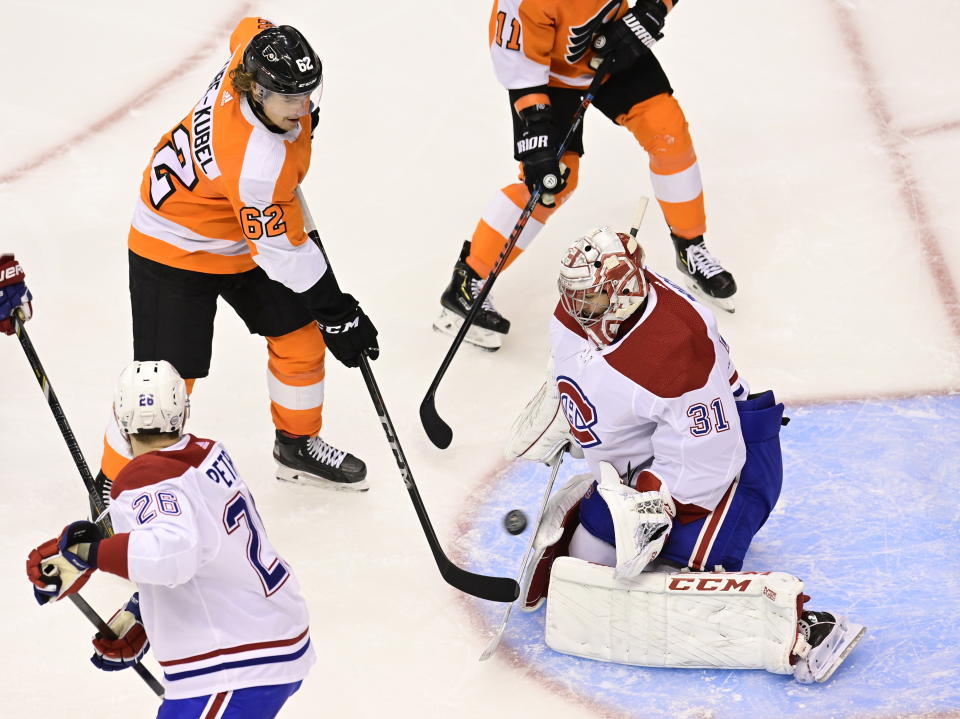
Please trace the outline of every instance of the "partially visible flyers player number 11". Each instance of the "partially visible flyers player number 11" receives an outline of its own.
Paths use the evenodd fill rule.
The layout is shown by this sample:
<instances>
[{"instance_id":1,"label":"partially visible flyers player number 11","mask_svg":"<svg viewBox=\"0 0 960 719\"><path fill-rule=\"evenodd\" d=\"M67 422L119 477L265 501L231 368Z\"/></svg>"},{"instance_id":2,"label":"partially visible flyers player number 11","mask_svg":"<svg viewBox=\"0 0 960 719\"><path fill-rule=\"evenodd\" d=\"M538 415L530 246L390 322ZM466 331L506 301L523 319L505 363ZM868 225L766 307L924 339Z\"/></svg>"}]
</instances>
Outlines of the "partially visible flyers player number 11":
<instances>
[{"instance_id":1,"label":"partially visible flyers player number 11","mask_svg":"<svg viewBox=\"0 0 960 719\"><path fill-rule=\"evenodd\" d=\"M706 218L699 166L686 119L666 75L650 48L661 37L667 14L675 8L677 0L638 0L631 8L625 0L495 0L489 22L489 46L496 76L508 92L514 139L513 156L520 164L520 181L504 186L489 200L469 241L464 243L448 285L441 297L442 313L434 323L435 330L455 335L468 314L537 185L544 192L506 261L505 268L527 248L557 209L569 199L578 184L580 159L584 152L582 123L558 160L557 149L601 58L609 74L591 103L613 122L629 130L648 155L651 183L673 241L677 265L688 288L726 311L734 311L735 279L705 247ZM489 351L499 349L511 323L498 312L488 294L464 340Z\"/></svg>"}]
</instances>

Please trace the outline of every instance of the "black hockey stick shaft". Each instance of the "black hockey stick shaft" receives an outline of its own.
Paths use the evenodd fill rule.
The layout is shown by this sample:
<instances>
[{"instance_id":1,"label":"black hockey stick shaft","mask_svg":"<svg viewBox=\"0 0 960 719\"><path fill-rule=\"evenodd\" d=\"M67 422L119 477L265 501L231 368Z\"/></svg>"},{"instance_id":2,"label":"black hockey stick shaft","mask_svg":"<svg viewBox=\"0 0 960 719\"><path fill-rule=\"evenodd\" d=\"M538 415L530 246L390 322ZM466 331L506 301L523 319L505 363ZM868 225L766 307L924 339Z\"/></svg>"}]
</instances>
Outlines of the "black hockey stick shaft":
<instances>
[{"instance_id":1,"label":"black hockey stick shaft","mask_svg":"<svg viewBox=\"0 0 960 719\"><path fill-rule=\"evenodd\" d=\"M21 313L18 309L13 316L14 329L42 391L47 400L58 426L92 502L99 513L104 512L103 499L96 490L94 481L78 443L32 343L25 329Z\"/></svg>"},{"instance_id":2,"label":"black hockey stick shaft","mask_svg":"<svg viewBox=\"0 0 960 719\"><path fill-rule=\"evenodd\" d=\"M14 329L24 351L52 411L94 506L99 514L104 511L103 500L95 488L94 482L82 452L32 343L24 327L22 314L18 309L13 316ZM68 596L77 608L93 623L105 638L112 639L117 638L107 624L79 594L73 594ZM157 696L163 697L163 688L152 674L138 662L133 665L136 672Z\"/></svg>"},{"instance_id":3,"label":"black hockey stick shaft","mask_svg":"<svg viewBox=\"0 0 960 719\"><path fill-rule=\"evenodd\" d=\"M453 434L451 428L439 415L436 408L435 396L441 381L499 275L542 195L542 186L536 186L484 283L482 288L455 337L421 403L419 411L422 424L426 433L433 444L442 450L451 444ZM562 159L568 145L583 121L584 114L592 102L606 74L603 68L604 62L599 69L583 97L580 105L574 113L568 130L558 149L557 160Z\"/></svg>"},{"instance_id":4,"label":"black hockey stick shaft","mask_svg":"<svg viewBox=\"0 0 960 719\"><path fill-rule=\"evenodd\" d=\"M514 579L476 574L463 569L452 562L443 551L434 529L402 448L366 355L361 355L359 365L363 379L396 461L432 553L443 578L447 583L461 591L486 600L502 602L513 602L519 595L519 585ZM298 188L296 193L302 207L305 227L309 236L320 250L327 262L327 271L332 273L333 269L314 223L302 191Z\"/></svg>"}]
</instances>

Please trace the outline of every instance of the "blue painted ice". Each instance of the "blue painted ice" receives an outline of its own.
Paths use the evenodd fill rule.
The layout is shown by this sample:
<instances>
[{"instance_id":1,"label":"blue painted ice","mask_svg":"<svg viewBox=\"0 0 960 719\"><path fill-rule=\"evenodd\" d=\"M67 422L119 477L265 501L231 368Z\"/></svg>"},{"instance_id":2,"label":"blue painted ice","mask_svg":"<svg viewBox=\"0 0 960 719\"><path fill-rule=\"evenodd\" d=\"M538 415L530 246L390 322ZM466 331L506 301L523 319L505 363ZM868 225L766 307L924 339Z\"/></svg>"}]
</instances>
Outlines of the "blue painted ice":
<instances>
[{"instance_id":1,"label":"blue painted ice","mask_svg":"<svg viewBox=\"0 0 960 719\"><path fill-rule=\"evenodd\" d=\"M955 562L960 538L960 397L946 397L788 408L791 423L782 431L785 477L780 503L754 540L744 570L783 570L801 576L812 598L807 607L844 613L869 628L864 639L828 684L800 685L789 677L757 671L671 670L620 666L558 654L543 645L544 609L530 615L515 611L504 640L527 661L593 700L644 717L710 716L715 718L900 716L960 710L960 573ZM542 465L516 463L500 476L498 486L475 518L483 555L473 555L473 570L515 575L530 529L516 538L502 530L502 514L516 506L534 515L549 472ZM557 482L586 469L583 461L564 463ZM495 625L501 609L490 604L487 613Z\"/></svg>"}]
</instances>

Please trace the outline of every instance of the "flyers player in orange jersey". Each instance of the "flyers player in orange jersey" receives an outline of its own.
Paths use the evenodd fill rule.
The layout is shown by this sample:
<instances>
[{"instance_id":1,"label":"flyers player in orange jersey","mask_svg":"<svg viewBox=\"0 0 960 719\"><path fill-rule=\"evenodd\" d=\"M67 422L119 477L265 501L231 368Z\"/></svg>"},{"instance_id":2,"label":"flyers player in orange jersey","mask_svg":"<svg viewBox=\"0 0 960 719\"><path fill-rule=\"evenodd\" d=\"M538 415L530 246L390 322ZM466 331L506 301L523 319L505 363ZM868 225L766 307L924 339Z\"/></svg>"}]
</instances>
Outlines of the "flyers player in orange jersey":
<instances>
[{"instance_id":1,"label":"flyers player in orange jersey","mask_svg":"<svg viewBox=\"0 0 960 719\"><path fill-rule=\"evenodd\" d=\"M706 223L700 173L687 122L666 75L650 48L661 36L665 18L679 0L637 0L632 9L625 0L494 0L489 26L490 49L496 76L508 91L514 132L514 156L521 164L521 181L502 188L490 201L454 267L452 280L440 299L444 310L433 328L455 335L508 239L535 186L542 185L544 193L508 258L508 266L531 242L549 219L577 187L580 159L584 152L581 124L558 164L556 152L601 58L610 73L592 104L612 121L628 130L647 153L652 184L675 246L678 267L692 290L731 313L736 282L704 245ZM465 340L489 350L499 349L511 323L496 311L488 296Z\"/></svg>"},{"instance_id":2,"label":"flyers player in orange jersey","mask_svg":"<svg viewBox=\"0 0 960 719\"><path fill-rule=\"evenodd\" d=\"M208 375L218 297L231 306L252 333L266 338L267 382L276 437L274 447L278 478L342 489L366 490L366 464L321 439L325 348L347 366L358 366L362 354L374 360L378 355L377 330L354 298L340 289L319 248L305 234L302 212L294 193L307 172L311 157L311 116L322 90L322 61L298 30L253 17L242 19L230 37L230 58L217 70L197 103L158 142L146 167L129 234L129 266L135 360L165 360L173 364L192 390L193 381ZM129 446L114 423L107 429L100 482L108 493L110 481L130 459Z\"/></svg>"}]
</instances>

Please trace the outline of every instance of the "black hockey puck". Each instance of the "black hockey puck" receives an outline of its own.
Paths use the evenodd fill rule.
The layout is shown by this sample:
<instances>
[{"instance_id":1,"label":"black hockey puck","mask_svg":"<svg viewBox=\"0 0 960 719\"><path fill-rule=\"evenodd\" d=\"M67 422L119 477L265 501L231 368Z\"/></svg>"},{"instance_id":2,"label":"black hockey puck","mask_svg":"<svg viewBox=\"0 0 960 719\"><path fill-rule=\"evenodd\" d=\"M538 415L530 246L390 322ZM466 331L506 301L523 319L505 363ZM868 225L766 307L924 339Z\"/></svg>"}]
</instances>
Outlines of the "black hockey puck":
<instances>
[{"instance_id":1,"label":"black hockey puck","mask_svg":"<svg viewBox=\"0 0 960 719\"><path fill-rule=\"evenodd\" d=\"M515 509L508 512L504 518L504 527L511 535L517 535L523 532L527 525L528 521L524 512L518 509Z\"/></svg>"}]
</instances>

